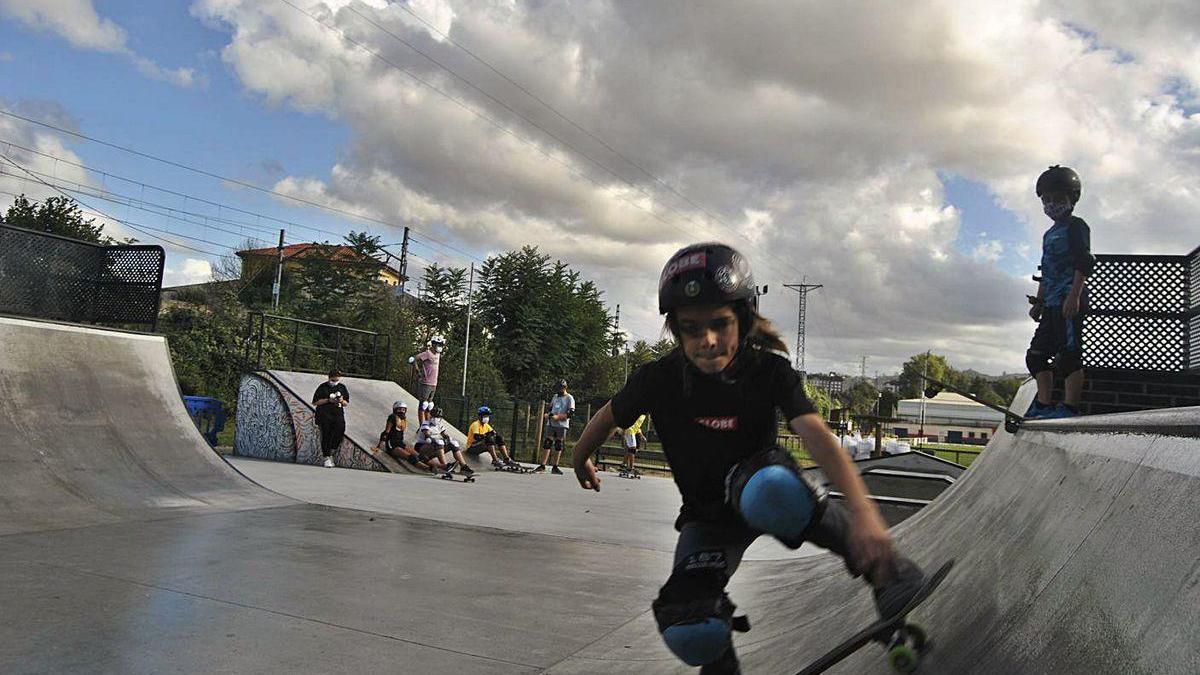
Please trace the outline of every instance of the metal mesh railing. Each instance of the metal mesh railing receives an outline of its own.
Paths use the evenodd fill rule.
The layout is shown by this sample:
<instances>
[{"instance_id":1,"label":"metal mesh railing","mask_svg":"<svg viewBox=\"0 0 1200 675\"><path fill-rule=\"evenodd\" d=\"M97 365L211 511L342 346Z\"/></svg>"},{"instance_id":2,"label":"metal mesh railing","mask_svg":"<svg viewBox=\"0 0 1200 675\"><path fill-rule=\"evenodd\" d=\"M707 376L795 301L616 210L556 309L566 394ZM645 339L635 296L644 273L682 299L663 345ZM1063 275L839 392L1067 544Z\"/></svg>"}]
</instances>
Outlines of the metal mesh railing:
<instances>
[{"instance_id":1,"label":"metal mesh railing","mask_svg":"<svg viewBox=\"0 0 1200 675\"><path fill-rule=\"evenodd\" d=\"M347 376L371 378L381 378L387 375L390 357L390 336L375 332L262 313L249 313L247 320L244 359L248 368L254 370L275 369L301 372L326 373L332 368L338 368Z\"/></svg>"},{"instance_id":2,"label":"metal mesh railing","mask_svg":"<svg viewBox=\"0 0 1200 675\"><path fill-rule=\"evenodd\" d=\"M1197 287L1200 256L1199 249L1186 256L1098 255L1095 271L1089 279L1090 310L1083 322L1085 365L1090 368L1168 372L1179 372L1200 367L1197 337L1200 326L1197 319L1197 308L1200 291Z\"/></svg>"},{"instance_id":3,"label":"metal mesh railing","mask_svg":"<svg viewBox=\"0 0 1200 675\"><path fill-rule=\"evenodd\" d=\"M16 315L84 323L156 325L165 256L161 246L143 245L104 246L0 224L0 312Z\"/></svg>"}]
</instances>

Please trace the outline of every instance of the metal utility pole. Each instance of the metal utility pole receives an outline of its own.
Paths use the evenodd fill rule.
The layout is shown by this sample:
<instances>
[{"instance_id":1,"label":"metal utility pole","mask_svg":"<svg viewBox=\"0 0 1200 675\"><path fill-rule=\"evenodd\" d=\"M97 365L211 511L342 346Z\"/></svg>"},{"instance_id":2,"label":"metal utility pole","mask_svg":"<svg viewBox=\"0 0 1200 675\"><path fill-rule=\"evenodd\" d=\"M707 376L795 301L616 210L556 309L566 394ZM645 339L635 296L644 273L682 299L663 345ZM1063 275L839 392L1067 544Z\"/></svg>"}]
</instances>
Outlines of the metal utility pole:
<instances>
[{"instance_id":1,"label":"metal utility pole","mask_svg":"<svg viewBox=\"0 0 1200 675\"><path fill-rule=\"evenodd\" d=\"M618 347L623 355L624 367L624 381L628 381L628 348L624 333L620 330L620 304L616 304L616 308L614 334L620 341L619 348L615 340L613 346L613 356L617 356Z\"/></svg>"},{"instance_id":2,"label":"metal utility pole","mask_svg":"<svg viewBox=\"0 0 1200 675\"><path fill-rule=\"evenodd\" d=\"M276 275L272 290L272 306L273 310L278 310L280 300L281 286L281 280L283 265L283 252L285 236L285 230L281 228L277 250L277 264Z\"/></svg>"},{"instance_id":3,"label":"metal utility pole","mask_svg":"<svg viewBox=\"0 0 1200 675\"><path fill-rule=\"evenodd\" d=\"M784 284L784 287L799 292L798 322L796 346L796 367L806 379L805 350L805 329L808 292L824 287L819 284L808 284L803 281L799 284Z\"/></svg>"},{"instance_id":4,"label":"metal utility pole","mask_svg":"<svg viewBox=\"0 0 1200 675\"><path fill-rule=\"evenodd\" d=\"M464 356L462 386L462 395L465 400L469 356L470 336L473 291L474 269L474 263L472 262L470 268L470 278L469 282L467 311L466 332L464 343Z\"/></svg>"},{"instance_id":5,"label":"metal utility pole","mask_svg":"<svg viewBox=\"0 0 1200 675\"><path fill-rule=\"evenodd\" d=\"M925 433L924 428L926 413L926 393L929 356L931 352L927 351L927 358L924 360L922 370L922 378L919 385L920 391L920 414L919 435L923 445L925 441Z\"/></svg>"},{"instance_id":6,"label":"metal utility pole","mask_svg":"<svg viewBox=\"0 0 1200 675\"><path fill-rule=\"evenodd\" d=\"M410 228L406 226L404 229L399 265L400 278L400 297L404 296L406 288L407 274L408 251L410 236Z\"/></svg>"},{"instance_id":7,"label":"metal utility pole","mask_svg":"<svg viewBox=\"0 0 1200 675\"><path fill-rule=\"evenodd\" d=\"M867 365L868 355L860 355L860 379L866 380Z\"/></svg>"}]
</instances>

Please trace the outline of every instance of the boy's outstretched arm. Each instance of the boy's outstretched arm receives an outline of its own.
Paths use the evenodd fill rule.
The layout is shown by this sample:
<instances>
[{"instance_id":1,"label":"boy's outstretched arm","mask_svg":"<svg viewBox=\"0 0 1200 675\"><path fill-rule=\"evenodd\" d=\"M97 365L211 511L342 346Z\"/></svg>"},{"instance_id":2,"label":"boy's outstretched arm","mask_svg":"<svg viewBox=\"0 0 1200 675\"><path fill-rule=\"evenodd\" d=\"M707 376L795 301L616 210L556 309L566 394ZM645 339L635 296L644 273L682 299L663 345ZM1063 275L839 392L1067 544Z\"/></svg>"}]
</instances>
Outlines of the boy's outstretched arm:
<instances>
[{"instance_id":1,"label":"boy's outstretched arm","mask_svg":"<svg viewBox=\"0 0 1200 675\"><path fill-rule=\"evenodd\" d=\"M591 456L613 432L616 426L612 411L610 402L601 407L588 422L573 450L573 465L577 479L582 488L591 490L600 491L600 480L595 467L591 460Z\"/></svg>"},{"instance_id":2,"label":"boy's outstretched arm","mask_svg":"<svg viewBox=\"0 0 1200 675\"><path fill-rule=\"evenodd\" d=\"M869 499L866 486L838 442L818 414L808 413L794 418L788 425L802 440L811 457L817 462L827 477L842 494L852 517L852 529L850 543L855 566L868 575L876 586L887 585L895 554L887 525L874 502Z\"/></svg>"}]
</instances>

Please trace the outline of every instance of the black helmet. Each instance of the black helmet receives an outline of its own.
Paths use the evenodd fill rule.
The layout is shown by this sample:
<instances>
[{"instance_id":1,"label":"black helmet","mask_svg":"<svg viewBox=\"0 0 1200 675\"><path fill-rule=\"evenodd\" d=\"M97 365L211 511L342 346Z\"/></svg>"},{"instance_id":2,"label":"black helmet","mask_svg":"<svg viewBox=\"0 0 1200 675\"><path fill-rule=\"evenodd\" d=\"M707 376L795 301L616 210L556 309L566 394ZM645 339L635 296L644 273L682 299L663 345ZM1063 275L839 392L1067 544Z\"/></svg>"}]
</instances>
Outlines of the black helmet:
<instances>
[{"instance_id":1,"label":"black helmet","mask_svg":"<svg viewBox=\"0 0 1200 675\"><path fill-rule=\"evenodd\" d=\"M667 314L681 307L706 304L725 304L743 301L751 304L756 296L754 280L748 261L737 251L731 247L717 242L707 242L687 246L674 253L665 266L660 278L658 295L660 314Z\"/></svg>"},{"instance_id":2,"label":"black helmet","mask_svg":"<svg viewBox=\"0 0 1200 675\"><path fill-rule=\"evenodd\" d=\"M564 379L559 379L556 383L556 389L566 389L568 385L567 381Z\"/></svg>"},{"instance_id":3,"label":"black helmet","mask_svg":"<svg viewBox=\"0 0 1200 675\"><path fill-rule=\"evenodd\" d=\"M437 418L444 418L444 413L443 409L439 406L434 408L431 412L431 416Z\"/></svg>"},{"instance_id":4,"label":"black helmet","mask_svg":"<svg viewBox=\"0 0 1200 675\"><path fill-rule=\"evenodd\" d=\"M1070 168L1057 165L1053 165L1041 174L1036 183L1036 196L1041 198L1044 193L1053 191L1065 193L1069 195L1073 204L1078 202L1081 195L1081 180L1077 172Z\"/></svg>"}]
</instances>

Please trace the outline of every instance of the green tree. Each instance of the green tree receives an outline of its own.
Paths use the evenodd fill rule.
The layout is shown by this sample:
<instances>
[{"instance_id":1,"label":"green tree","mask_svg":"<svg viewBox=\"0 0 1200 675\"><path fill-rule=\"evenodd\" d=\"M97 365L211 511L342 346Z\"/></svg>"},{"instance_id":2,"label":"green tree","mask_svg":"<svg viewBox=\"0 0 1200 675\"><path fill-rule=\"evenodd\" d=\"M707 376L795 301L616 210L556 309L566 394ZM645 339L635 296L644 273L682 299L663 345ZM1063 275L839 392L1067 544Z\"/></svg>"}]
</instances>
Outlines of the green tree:
<instances>
[{"instance_id":1,"label":"green tree","mask_svg":"<svg viewBox=\"0 0 1200 675\"><path fill-rule=\"evenodd\" d=\"M16 197L3 216L0 216L0 223L36 231L54 234L88 242L106 245L121 243L103 234L104 225L95 223L95 218L84 219L80 206L73 200L67 197L49 197L42 203L32 202L23 194Z\"/></svg>"},{"instance_id":2,"label":"green tree","mask_svg":"<svg viewBox=\"0 0 1200 675\"><path fill-rule=\"evenodd\" d=\"M899 393L902 398L919 398L921 394L923 372L931 377L944 382L949 381L954 371L948 363L945 356L928 353L921 353L911 357L904 363L901 374L897 379L899 386Z\"/></svg>"},{"instance_id":3,"label":"green tree","mask_svg":"<svg viewBox=\"0 0 1200 675\"><path fill-rule=\"evenodd\" d=\"M553 262L533 245L490 257L483 266L476 298L477 314L494 340L498 366L514 395L532 400L544 397L551 389L552 382L564 376L579 399L610 395L616 358L611 355L612 338L611 333L612 322L595 283L581 279L580 275L561 262Z\"/></svg>"}]
</instances>

